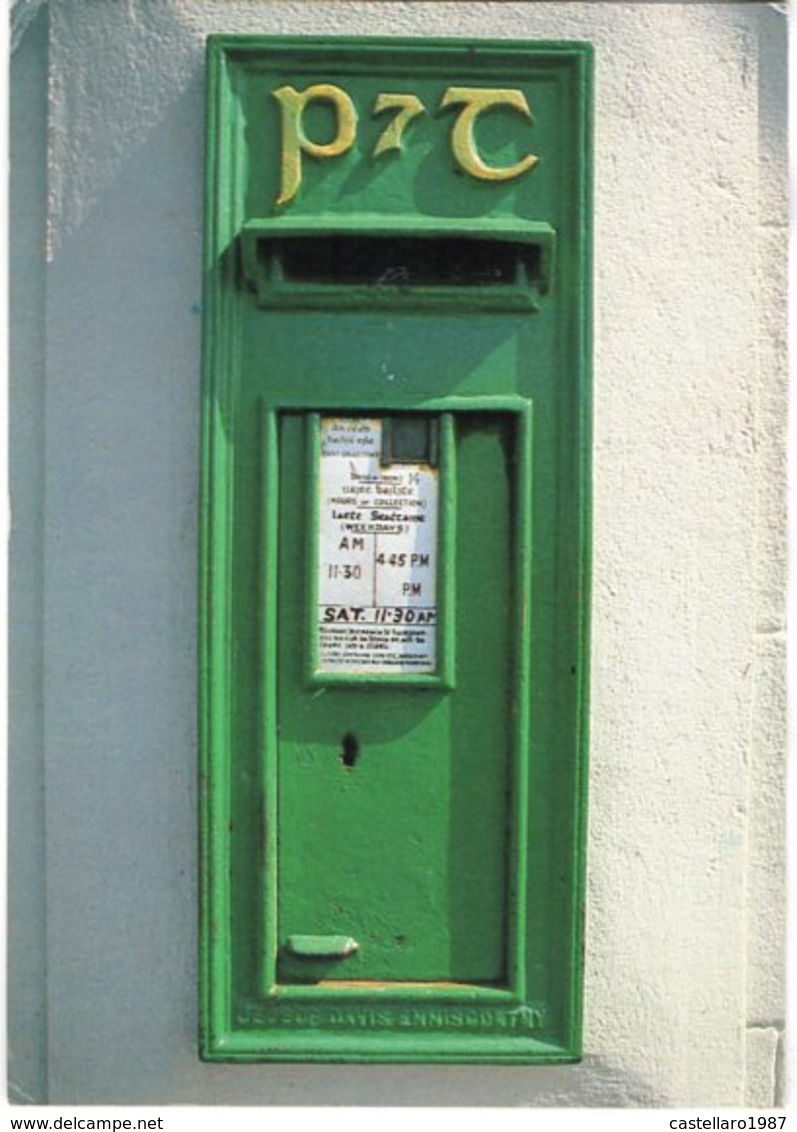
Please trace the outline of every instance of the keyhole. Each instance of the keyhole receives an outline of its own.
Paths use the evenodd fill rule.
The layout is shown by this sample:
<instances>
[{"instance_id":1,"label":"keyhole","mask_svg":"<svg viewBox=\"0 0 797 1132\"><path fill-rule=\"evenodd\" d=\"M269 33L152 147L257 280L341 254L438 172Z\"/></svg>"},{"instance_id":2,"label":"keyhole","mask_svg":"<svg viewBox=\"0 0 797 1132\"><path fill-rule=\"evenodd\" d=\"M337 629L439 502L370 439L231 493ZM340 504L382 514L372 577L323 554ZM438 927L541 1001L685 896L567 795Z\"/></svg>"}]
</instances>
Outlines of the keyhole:
<instances>
[{"instance_id":1,"label":"keyhole","mask_svg":"<svg viewBox=\"0 0 797 1132\"><path fill-rule=\"evenodd\" d=\"M348 769L354 767L359 756L359 743L355 733L349 732L343 735L341 759L343 766Z\"/></svg>"}]
</instances>

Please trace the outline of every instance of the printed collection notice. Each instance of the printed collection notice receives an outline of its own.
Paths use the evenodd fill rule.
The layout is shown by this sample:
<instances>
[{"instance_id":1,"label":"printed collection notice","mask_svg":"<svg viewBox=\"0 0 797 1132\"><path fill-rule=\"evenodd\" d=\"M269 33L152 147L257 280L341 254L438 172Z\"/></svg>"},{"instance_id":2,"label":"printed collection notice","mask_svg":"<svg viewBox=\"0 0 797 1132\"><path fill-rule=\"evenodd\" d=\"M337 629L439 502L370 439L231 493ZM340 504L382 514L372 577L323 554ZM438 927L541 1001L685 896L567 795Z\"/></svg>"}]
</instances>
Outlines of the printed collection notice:
<instances>
[{"instance_id":1,"label":"printed collection notice","mask_svg":"<svg viewBox=\"0 0 797 1132\"><path fill-rule=\"evenodd\" d=\"M382 422L377 418L322 418L320 451L318 547L318 670L323 673L434 673L437 661L437 617L438 469L422 463L381 464Z\"/></svg>"}]
</instances>

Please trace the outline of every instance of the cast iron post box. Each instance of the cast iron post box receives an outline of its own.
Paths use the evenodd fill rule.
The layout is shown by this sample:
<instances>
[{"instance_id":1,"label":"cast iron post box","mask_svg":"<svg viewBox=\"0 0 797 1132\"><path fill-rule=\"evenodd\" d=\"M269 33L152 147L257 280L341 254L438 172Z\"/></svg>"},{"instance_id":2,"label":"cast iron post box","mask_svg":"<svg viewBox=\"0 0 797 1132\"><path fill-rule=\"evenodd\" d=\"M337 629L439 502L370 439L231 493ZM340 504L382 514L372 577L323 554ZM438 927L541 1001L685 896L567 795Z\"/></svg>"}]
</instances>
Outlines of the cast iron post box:
<instances>
[{"instance_id":1,"label":"cast iron post box","mask_svg":"<svg viewBox=\"0 0 797 1132\"><path fill-rule=\"evenodd\" d=\"M579 1057L584 838L588 596L590 48L580 43L214 38L210 41L204 405L201 698L203 778L203 1057L222 1060L553 1062Z\"/></svg>"}]
</instances>

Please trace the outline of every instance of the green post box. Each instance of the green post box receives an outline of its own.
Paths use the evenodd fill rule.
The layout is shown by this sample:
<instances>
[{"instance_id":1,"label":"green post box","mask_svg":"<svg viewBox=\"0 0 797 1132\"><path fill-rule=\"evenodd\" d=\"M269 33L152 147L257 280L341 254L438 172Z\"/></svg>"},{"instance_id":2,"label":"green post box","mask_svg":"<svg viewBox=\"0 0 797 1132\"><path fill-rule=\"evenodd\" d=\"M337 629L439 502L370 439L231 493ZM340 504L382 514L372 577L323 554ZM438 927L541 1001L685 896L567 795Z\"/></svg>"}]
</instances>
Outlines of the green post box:
<instances>
[{"instance_id":1,"label":"green post box","mask_svg":"<svg viewBox=\"0 0 797 1132\"><path fill-rule=\"evenodd\" d=\"M580 43L216 38L210 40L206 270L201 682L203 946L202 1056L216 1060L556 1062L580 1057L588 631L590 47Z\"/></svg>"}]
</instances>

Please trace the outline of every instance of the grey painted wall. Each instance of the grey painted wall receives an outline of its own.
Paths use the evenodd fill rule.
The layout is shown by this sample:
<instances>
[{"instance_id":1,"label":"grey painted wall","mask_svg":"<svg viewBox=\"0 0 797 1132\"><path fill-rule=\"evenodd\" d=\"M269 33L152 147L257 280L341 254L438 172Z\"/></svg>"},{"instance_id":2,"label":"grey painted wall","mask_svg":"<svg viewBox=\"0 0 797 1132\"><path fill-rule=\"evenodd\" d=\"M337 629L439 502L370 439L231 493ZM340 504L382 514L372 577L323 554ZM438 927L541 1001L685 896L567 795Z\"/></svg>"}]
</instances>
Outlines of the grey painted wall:
<instances>
[{"instance_id":1,"label":"grey painted wall","mask_svg":"<svg viewBox=\"0 0 797 1132\"><path fill-rule=\"evenodd\" d=\"M7 983L10 1028L8 1076L10 1098L23 1101L46 1096L46 918L44 848L43 687L42 613L43 595L43 423L45 352L45 291L44 258L47 208L46 192L47 120L47 13L26 11L24 26L17 24L19 41L11 62L9 229L9 269L12 282L9 310L9 483L13 507L13 522L9 547L9 653L8 964L13 975Z\"/></svg>"},{"instance_id":2,"label":"grey painted wall","mask_svg":"<svg viewBox=\"0 0 797 1132\"><path fill-rule=\"evenodd\" d=\"M55 0L30 15L14 61L12 558L11 1097L76 1103L423 1104L672 1105L773 1102L783 1019L784 527L784 132L785 32L780 14L760 4L293 3L250 0ZM195 655L204 37L215 32L427 34L592 39L598 56L596 235L595 610L585 1062L557 1069L202 1065L197 1058ZM39 253L46 220L49 254L46 272Z\"/></svg>"}]
</instances>

